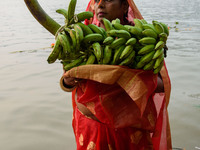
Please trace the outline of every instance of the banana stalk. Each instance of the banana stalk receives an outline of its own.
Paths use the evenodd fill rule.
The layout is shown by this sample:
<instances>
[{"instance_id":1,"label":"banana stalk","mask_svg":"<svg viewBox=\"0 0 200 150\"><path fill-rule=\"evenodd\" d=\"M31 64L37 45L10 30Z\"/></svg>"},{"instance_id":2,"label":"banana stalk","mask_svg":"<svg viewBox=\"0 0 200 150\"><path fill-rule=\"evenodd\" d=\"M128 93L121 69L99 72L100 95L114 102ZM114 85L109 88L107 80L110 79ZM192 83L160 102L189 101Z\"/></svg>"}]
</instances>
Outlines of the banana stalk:
<instances>
[{"instance_id":1,"label":"banana stalk","mask_svg":"<svg viewBox=\"0 0 200 150\"><path fill-rule=\"evenodd\" d=\"M38 22L46 29L51 33L54 35L55 35L57 30L62 26L59 24L54 20L44 11L40 5L37 0L24 0L25 3L29 10Z\"/></svg>"}]
</instances>

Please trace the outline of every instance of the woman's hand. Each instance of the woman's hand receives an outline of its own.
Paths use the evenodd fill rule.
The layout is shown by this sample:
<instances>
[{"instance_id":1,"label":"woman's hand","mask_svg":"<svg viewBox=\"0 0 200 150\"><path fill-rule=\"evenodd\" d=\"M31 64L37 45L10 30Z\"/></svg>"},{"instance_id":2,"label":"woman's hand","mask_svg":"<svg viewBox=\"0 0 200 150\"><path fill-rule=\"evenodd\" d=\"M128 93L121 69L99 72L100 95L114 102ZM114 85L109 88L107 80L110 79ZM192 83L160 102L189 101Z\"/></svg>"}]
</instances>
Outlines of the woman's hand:
<instances>
[{"instance_id":1,"label":"woman's hand","mask_svg":"<svg viewBox=\"0 0 200 150\"><path fill-rule=\"evenodd\" d=\"M72 77L64 77L64 81L63 79L65 85L68 86L73 87L77 85L80 80L81 79L79 79Z\"/></svg>"}]
</instances>

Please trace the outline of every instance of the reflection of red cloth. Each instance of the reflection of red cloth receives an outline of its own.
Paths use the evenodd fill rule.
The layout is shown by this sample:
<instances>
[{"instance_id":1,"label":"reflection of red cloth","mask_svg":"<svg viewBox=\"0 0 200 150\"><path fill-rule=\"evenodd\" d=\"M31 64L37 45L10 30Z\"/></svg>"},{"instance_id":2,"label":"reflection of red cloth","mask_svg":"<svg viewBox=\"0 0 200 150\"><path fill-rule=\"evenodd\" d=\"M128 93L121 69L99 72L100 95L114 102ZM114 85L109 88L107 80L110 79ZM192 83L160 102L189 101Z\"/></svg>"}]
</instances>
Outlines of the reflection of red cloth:
<instances>
[{"instance_id":1,"label":"reflection of red cloth","mask_svg":"<svg viewBox=\"0 0 200 150\"><path fill-rule=\"evenodd\" d=\"M151 72L133 69L129 69L117 66L107 65L95 65L93 66L82 66L74 68L64 74L64 76L67 76L85 79L72 93L73 105L74 110L73 115L73 127L77 144L77 150L152 150L150 149L159 150L171 150L171 138L167 107L169 102L171 86L166 66L165 64L160 73L162 77L164 85L165 93L154 93L157 83L157 75L153 75ZM75 93L77 93L77 101L85 106L97 117L100 122L91 119L83 115L77 108L75 102ZM128 0L129 6L128 20L133 22L133 18L137 18L142 19L142 16L132 0ZM94 0L91 0L86 10L94 12ZM94 18L89 21L85 21L86 24L94 23L92 24L100 25L94 14Z\"/></svg>"}]
</instances>

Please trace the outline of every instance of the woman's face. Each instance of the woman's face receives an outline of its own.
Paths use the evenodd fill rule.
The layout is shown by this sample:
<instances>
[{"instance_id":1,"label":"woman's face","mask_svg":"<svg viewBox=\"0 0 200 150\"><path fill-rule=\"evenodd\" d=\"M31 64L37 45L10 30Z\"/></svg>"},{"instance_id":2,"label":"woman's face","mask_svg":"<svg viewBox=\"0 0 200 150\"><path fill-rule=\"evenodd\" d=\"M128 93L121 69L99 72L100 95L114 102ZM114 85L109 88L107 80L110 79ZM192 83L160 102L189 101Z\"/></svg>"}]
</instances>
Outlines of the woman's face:
<instances>
[{"instance_id":1,"label":"woman's face","mask_svg":"<svg viewBox=\"0 0 200 150\"><path fill-rule=\"evenodd\" d=\"M119 0L95 0L95 4L94 7L96 16L99 21L102 22L102 19L105 18L111 21L117 18L119 18L122 22L124 14L126 13L128 8L127 3L121 3L121 1Z\"/></svg>"}]
</instances>

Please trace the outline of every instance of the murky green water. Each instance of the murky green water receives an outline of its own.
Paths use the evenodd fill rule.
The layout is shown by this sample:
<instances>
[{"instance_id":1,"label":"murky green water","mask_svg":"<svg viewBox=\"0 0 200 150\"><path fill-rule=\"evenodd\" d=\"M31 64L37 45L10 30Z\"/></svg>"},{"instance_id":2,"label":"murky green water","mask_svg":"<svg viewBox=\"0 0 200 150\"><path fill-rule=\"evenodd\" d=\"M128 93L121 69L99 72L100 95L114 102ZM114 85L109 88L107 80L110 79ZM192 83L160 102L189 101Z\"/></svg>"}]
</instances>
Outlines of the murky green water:
<instances>
[{"instance_id":1,"label":"murky green water","mask_svg":"<svg viewBox=\"0 0 200 150\"><path fill-rule=\"evenodd\" d=\"M71 94L63 92L60 88L59 84L59 80L62 75L62 67L60 63L48 64L46 60L51 50L50 46L54 41L54 37L37 22L30 13L22 0L10 0L6 1L0 0L0 8L0 53L0 117L0 150L62 150L75 149L75 142L71 124L72 115L71 100ZM171 100L169 106L169 111L173 144L173 147L185 148L188 150L196 150L200 145L200 81L200 24L200 4L199 0L167 0L163 1L157 0L152 1L148 0L137 0L135 1L144 17L147 21L158 20L166 23L171 27L170 34L168 41L168 56L166 60L172 84ZM48 0L38 0L41 5L49 15L61 24L63 24L63 17L54 11L59 8L66 8L70 0L62 0L58 1ZM87 5L88 0L78 0L76 12L84 11Z\"/></svg>"}]
</instances>

